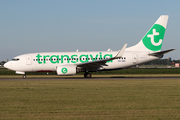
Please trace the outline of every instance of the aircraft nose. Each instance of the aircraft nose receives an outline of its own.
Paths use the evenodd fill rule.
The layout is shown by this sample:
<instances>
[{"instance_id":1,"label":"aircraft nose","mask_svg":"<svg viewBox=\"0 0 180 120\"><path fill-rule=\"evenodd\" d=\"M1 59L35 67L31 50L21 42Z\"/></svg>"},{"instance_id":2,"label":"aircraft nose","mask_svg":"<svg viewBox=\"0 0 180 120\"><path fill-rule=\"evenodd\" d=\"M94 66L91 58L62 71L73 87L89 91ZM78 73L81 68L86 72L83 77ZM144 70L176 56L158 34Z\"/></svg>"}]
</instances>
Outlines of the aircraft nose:
<instances>
[{"instance_id":1,"label":"aircraft nose","mask_svg":"<svg viewBox=\"0 0 180 120\"><path fill-rule=\"evenodd\" d=\"M11 65L10 62L8 62L4 64L5 69L6 68L10 68Z\"/></svg>"}]
</instances>

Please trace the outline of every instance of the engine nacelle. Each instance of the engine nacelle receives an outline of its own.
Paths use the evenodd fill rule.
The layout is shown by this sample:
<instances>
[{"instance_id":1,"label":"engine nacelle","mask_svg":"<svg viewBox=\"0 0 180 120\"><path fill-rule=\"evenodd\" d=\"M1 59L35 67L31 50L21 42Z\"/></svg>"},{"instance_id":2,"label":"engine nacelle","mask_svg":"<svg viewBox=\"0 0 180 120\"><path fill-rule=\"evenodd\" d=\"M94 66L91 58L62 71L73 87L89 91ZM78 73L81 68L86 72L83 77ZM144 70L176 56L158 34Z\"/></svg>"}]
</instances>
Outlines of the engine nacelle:
<instances>
[{"instance_id":1,"label":"engine nacelle","mask_svg":"<svg viewBox=\"0 0 180 120\"><path fill-rule=\"evenodd\" d=\"M65 65L61 66L57 66L56 69L57 75L75 75L77 73L77 69L75 65Z\"/></svg>"}]
</instances>

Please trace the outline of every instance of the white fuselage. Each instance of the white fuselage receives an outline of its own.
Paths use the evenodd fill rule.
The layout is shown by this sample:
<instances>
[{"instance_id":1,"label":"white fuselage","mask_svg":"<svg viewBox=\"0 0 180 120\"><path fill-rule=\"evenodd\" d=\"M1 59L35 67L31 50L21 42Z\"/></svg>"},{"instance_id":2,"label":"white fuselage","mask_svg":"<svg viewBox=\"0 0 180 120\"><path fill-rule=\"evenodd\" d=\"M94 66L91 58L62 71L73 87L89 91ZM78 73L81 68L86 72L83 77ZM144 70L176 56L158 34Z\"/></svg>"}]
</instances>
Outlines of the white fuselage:
<instances>
[{"instance_id":1,"label":"white fuselage","mask_svg":"<svg viewBox=\"0 0 180 120\"><path fill-rule=\"evenodd\" d=\"M50 52L38 53L26 54L15 57L14 60L10 61L7 63L5 65L6 68L19 72L45 72L56 71L57 66L67 65L71 65L73 64L75 65L80 63L84 63L92 61L98 61L96 60L106 59L114 57L117 53L117 51L98 51L96 52ZM151 61L157 59L159 59L159 57L151 56L147 55L149 54L148 52L138 51L125 51L122 57L118 59L112 60L107 62L105 66L102 66L97 69L98 70L91 69L88 71L108 70L118 69L130 67L135 65L140 64Z\"/></svg>"}]
</instances>

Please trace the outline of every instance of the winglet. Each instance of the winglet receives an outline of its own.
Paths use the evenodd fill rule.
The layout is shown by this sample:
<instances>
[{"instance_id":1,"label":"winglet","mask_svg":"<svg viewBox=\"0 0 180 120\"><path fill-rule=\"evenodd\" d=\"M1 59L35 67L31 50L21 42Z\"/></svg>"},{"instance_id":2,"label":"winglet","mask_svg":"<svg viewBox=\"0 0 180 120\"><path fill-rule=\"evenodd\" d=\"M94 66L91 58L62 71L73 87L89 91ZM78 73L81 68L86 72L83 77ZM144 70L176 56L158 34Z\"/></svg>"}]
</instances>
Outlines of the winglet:
<instances>
[{"instance_id":1,"label":"winglet","mask_svg":"<svg viewBox=\"0 0 180 120\"><path fill-rule=\"evenodd\" d=\"M125 44L122 48L122 49L118 51L118 54L114 57L115 59L120 58L122 57L127 46L127 44Z\"/></svg>"}]
</instances>

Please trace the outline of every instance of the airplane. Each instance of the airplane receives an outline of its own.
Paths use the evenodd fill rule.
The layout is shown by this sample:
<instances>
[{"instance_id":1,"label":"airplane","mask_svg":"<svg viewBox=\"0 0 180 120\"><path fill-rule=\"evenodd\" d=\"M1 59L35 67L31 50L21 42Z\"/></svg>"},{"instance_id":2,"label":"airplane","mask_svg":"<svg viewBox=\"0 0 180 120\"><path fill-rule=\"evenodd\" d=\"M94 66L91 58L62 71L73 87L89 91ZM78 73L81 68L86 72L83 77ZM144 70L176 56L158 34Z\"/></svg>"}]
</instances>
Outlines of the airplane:
<instances>
[{"instance_id":1,"label":"airplane","mask_svg":"<svg viewBox=\"0 0 180 120\"><path fill-rule=\"evenodd\" d=\"M172 49L161 51L161 49L166 28L169 16L167 15L161 15L141 40L135 45L131 47L126 48L127 44L124 45L121 50L117 51L107 50L109 51L99 51L83 52L79 52L78 50L75 52L48 52L34 53L24 54L13 58L12 60L5 63L4 67L11 70L16 71L16 74L22 74L24 79L25 77L26 79L26 73L29 72L51 72L56 71L57 75L64 76L70 75L74 75L79 72L84 72L84 77L87 78L91 78L91 74L90 72L110 70L114 70L131 67L136 65L141 64L162 58L164 54L174 50L175 49Z\"/></svg>"}]
</instances>

